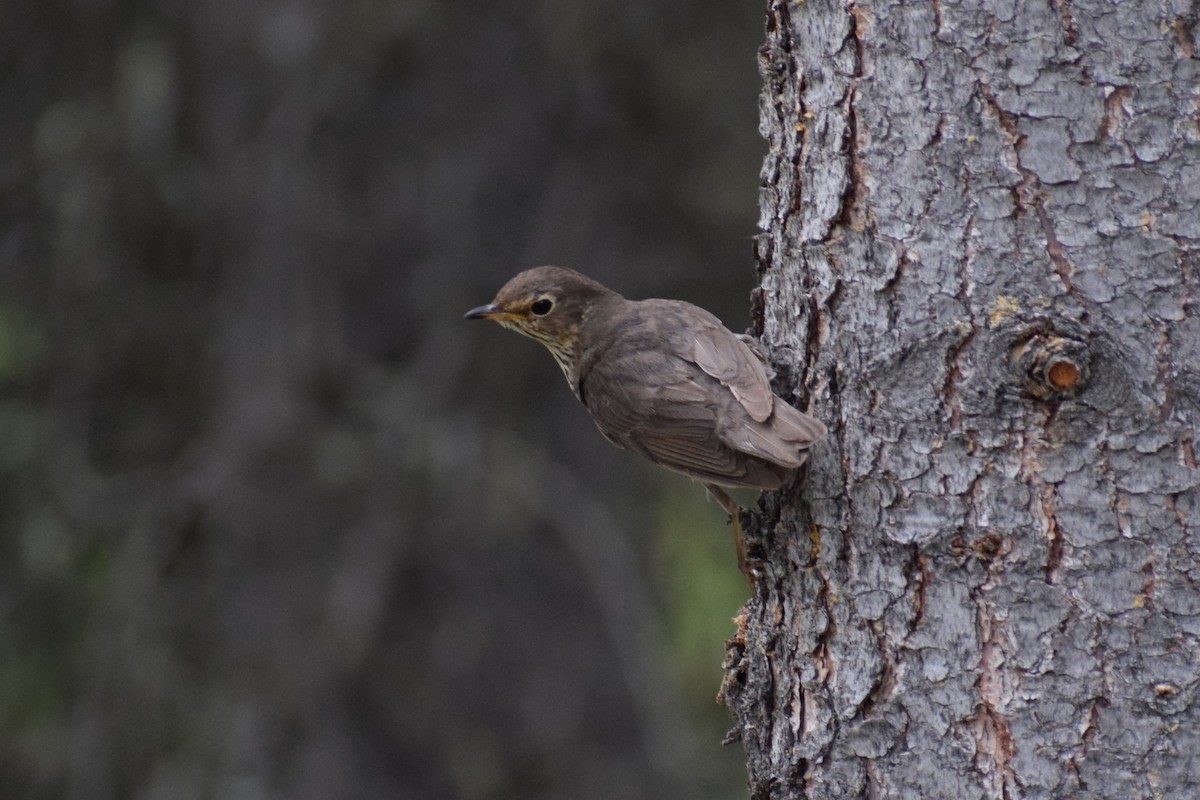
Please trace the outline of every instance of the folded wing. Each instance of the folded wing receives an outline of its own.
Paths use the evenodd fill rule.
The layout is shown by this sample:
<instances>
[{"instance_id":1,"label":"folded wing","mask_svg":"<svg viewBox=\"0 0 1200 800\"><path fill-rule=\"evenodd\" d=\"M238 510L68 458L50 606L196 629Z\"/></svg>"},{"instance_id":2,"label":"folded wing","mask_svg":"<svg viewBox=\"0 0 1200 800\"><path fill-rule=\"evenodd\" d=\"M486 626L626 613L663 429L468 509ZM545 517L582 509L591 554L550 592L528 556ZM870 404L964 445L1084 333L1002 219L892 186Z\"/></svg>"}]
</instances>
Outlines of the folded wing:
<instances>
[{"instance_id":1,"label":"folded wing","mask_svg":"<svg viewBox=\"0 0 1200 800\"><path fill-rule=\"evenodd\" d=\"M716 318L688 306L688 330L679 330L654 349L615 346L582 377L584 401L602 433L616 445L635 451L664 466L697 479L728 486L778 488L806 460L808 449L825 435L825 425L795 409L772 393L764 364L743 341L723 327Z\"/></svg>"}]
</instances>

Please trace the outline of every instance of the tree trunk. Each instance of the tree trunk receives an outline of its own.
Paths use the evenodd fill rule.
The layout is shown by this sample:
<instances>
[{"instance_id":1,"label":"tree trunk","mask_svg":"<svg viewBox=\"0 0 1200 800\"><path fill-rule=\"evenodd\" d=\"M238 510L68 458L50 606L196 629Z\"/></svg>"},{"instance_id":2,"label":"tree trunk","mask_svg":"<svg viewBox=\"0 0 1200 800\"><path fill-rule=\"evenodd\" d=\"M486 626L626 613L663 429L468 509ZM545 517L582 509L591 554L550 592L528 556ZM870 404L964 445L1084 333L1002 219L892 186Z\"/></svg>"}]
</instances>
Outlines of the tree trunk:
<instances>
[{"instance_id":1,"label":"tree trunk","mask_svg":"<svg viewBox=\"0 0 1200 800\"><path fill-rule=\"evenodd\" d=\"M1200 479L1193 442L1200 416L1200 321L1195 293L1200 235L1200 63L1196 56L1197 5L1181 2L851 3L772 3L763 50L762 130L771 147L762 174L759 330L779 370L779 384L831 426L806 481L743 515L751 554L761 559L761 576L730 647L722 695L746 749L753 798L1135 798L1200 796Z\"/></svg>"}]
</instances>

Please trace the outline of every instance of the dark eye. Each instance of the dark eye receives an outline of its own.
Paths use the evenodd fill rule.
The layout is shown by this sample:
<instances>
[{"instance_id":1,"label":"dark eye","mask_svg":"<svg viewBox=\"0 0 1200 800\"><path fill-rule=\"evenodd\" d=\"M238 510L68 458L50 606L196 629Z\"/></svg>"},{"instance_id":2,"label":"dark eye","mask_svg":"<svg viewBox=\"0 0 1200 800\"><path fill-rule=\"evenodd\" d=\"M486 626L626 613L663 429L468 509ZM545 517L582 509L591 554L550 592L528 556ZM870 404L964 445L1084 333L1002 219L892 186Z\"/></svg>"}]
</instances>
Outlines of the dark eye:
<instances>
[{"instance_id":1,"label":"dark eye","mask_svg":"<svg viewBox=\"0 0 1200 800\"><path fill-rule=\"evenodd\" d=\"M542 298L533 303L530 308L533 313L538 316L543 316L549 312L553 305L553 301L547 298Z\"/></svg>"}]
</instances>

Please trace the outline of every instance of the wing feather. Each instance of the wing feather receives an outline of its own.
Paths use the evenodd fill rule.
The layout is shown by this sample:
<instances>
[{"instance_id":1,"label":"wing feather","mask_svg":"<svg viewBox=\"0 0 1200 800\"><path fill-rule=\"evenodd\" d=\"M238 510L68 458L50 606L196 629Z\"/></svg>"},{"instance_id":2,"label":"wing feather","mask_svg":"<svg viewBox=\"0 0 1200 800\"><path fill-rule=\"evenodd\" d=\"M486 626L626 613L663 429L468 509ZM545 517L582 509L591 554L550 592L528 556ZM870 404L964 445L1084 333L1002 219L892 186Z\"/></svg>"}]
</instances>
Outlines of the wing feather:
<instances>
[{"instance_id":1,"label":"wing feather","mask_svg":"<svg viewBox=\"0 0 1200 800\"><path fill-rule=\"evenodd\" d=\"M826 433L823 424L793 408L772 393L764 359L707 312L673 301L643 301L644 320L626 324L626 337L620 337L591 363L580 379L581 395L598 428L614 444L641 454L666 467L698 479L723 485L778 488L792 471L805 463L808 448Z\"/></svg>"},{"instance_id":2,"label":"wing feather","mask_svg":"<svg viewBox=\"0 0 1200 800\"><path fill-rule=\"evenodd\" d=\"M693 341L692 353L680 354L692 360L707 374L716 379L729 389L754 420L762 422L770 417L773 404L773 395L764 366L747 345L713 318L710 323L698 330Z\"/></svg>"}]
</instances>

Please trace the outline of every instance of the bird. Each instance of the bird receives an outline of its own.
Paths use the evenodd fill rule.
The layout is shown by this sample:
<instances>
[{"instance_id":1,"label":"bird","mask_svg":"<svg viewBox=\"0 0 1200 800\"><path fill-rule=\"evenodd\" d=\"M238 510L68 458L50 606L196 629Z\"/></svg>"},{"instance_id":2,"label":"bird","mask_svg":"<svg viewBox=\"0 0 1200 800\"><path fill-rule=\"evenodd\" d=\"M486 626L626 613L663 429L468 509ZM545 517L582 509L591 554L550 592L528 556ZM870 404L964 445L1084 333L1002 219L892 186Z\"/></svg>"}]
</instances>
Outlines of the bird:
<instances>
[{"instance_id":1,"label":"bird","mask_svg":"<svg viewBox=\"0 0 1200 800\"><path fill-rule=\"evenodd\" d=\"M698 481L730 516L740 569L749 579L739 520L740 508L724 488L781 489L806 462L810 449L828 433L819 419L799 411L771 389L772 372L760 344L750 336L734 334L713 314L689 302L667 299L631 300L574 270L557 266L538 266L518 273L499 290L492 302L469 310L464 318L491 320L543 344L549 350L577 399L586 407L601 434L615 446L637 453L659 465Z\"/></svg>"}]
</instances>

